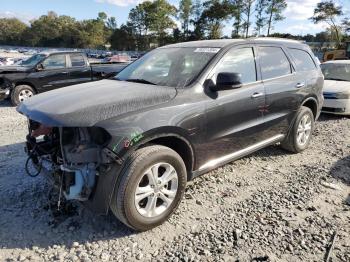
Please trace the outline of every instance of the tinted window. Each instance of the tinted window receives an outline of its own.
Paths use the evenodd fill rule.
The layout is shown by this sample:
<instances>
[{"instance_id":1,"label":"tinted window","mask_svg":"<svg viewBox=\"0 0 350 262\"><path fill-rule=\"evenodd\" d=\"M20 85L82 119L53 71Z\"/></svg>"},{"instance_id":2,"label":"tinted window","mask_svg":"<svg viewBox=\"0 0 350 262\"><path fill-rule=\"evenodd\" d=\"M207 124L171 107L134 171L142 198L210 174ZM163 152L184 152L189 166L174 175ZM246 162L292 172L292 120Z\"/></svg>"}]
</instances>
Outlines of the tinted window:
<instances>
[{"instance_id":1,"label":"tinted window","mask_svg":"<svg viewBox=\"0 0 350 262\"><path fill-rule=\"evenodd\" d=\"M216 54L221 49L217 48L168 47L167 47L165 48L158 48L146 54L125 68L117 75L116 79L122 81L139 81L151 83L162 86L178 87L182 88L187 86L193 82L208 63Z\"/></svg>"},{"instance_id":2,"label":"tinted window","mask_svg":"<svg viewBox=\"0 0 350 262\"><path fill-rule=\"evenodd\" d=\"M84 57L80 54L70 54L71 64L72 67L78 67L85 66L85 62Z\"/></svg>"},{"instance_id":3,"label":"tinted window","mask_svg":"<svg viewBox=\"0 0 350 262\"><path fill-rule=\"evenodd\" d=\"M312 59L309 54L305 51L298 49L294 49L290 48L289 50L293 57L296 64L296 67L297 71L303 71L314 70L316 67Z\"/></svg>"},{"instance_id":4,"label":"tinted window","mask_svg":"<svg viewBox=\"0 0 350 262\"><path fill-rule=\"evenodd\" d=\"M225 55L219 63L218 67L215 69L216 74L222 72L241 73L242 83L248 83L256 81L256 69L254 55L252 48L243 48L241 49L235 49L231 50L227 53Z\"/></svg>"},{"instance_id":5,"label":"tinted window","mask_svg":"<svg viewBox=\"0 0 350 262\"><path fill-rule=\"evenodd\" d=\"M289 62L285 54L281 48L277 47L259 47L259 54L261 61L261 67L262 77L263 79L267 79L286 75L291 73L291 67Z\"/></svg>"},{"instance_id":6,"label":"tinted window","mask_svg":"<svg viewBox=\"0 0 350 262\"><path fill-rule=\"evenodd\" d=\"M59 54L57 55L52 55L47 58L43 63L44 68L47 69L52 69L65 68L66 66L66 56L63 54Z\"/></svg>"}]
</instances>

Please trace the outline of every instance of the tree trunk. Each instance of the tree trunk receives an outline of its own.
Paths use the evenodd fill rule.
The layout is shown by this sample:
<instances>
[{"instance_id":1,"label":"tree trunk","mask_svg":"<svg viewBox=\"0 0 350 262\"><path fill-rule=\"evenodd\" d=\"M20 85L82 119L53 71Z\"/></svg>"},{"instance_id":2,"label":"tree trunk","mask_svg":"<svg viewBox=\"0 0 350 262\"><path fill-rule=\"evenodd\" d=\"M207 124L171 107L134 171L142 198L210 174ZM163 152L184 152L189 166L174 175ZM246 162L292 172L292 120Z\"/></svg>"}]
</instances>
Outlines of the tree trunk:
<instances>
[{"instance_id":1,"label":"tree trunk","mask_svg":"<svg viewBox=\"0 0 350 262\"><path fill-rule=\"evenodd\" d=\"M274 3L272 3L272 5L270 9L270 14L268 24L268 29L267 36L271 35L270 34L270 33L272 22L273 13Z\"/></svg>"},{"instance_id":2,"label":"tree trunk","mask_svg":"<svg viewBox=\"0 0 350 262\"><path fill-rule=\"evenodd\" d=\"M248 38L250 23L250 13L251 5L249 5L247 12L247 17L246 32L246 36L244 37Z\"/></svg>"}]
</instances>

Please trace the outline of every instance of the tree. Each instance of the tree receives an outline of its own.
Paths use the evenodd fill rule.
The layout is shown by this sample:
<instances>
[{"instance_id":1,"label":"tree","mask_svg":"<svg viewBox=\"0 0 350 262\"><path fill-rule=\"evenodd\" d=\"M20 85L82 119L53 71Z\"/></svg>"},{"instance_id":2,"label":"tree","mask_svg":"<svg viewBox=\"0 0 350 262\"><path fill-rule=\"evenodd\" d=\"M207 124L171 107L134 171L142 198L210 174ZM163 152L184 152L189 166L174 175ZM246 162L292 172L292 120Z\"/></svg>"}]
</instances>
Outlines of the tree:
<instances>
[{"instance_id":1,"label":"tree","mask_svg":"<svg viewBox=\"0 0 350 262\"><path fill-rule=\"evenodd\" d=\"M115 30L114 31L110 38L111 48L117 50L124 51L137 50L136 41L135 35L133 31L133 27L129 24L124 25L123 23L120 27Z\"/></svg>"},{"instance_id":2,"label":"tree","mask_svg":"<svg viewBox=\"0 0 350 262\"><path fill-rule=\"evenodd\" d=\"M117 22L116 18L112 16L113 17L108 17L107 21L106 22L106 27L111 30L116 30L117 28Z\"/></svg>"},{"instance_id":3,"label":"tree","mask_svg":"<svg viewBox=\"0 0 350 262\"><path fill-rule=\"evenodd\" d=\"M193 12L191 22L193 24L194 28L193 32L190 38L192 40L200 40L204 38L204 28L203 21L201 18L202 16L203 6L200 0L196 0L196 1L193 6Z\"/></svg>"},{"instance_id":4,"label":"tree","mask_svg":"<svg viewBox=\"0 0 350 262\"><path fill-rule=\"evenodd\" d=\"M207 33L207 37L210 39L217 39L222 37L222 27L223 27L222 23L227 20L231 16L232 12L232 5L226 0L221 1L219 0L208 1L203 4L204 8L200 20L202 25L204 26Z\"/></svg>"},{"instance_id":5,"label":"tree","mask_svg":"<svg viewBox=\"0 0 350 262\"><path fill-rule=\"evenodd\" d=\"M189 28L190 20L193 10L193 4L192 0L181 0L179 4L179 18L181 22L184 36L187 40L189 33Z\"/></svg>"},{"instance_id":6,"label":"tree","mask_svg":"<svg viewBox=\"0 0 350 262\"><path fill-rule=\"evenodd\" d=\"M0 44L13 45L18 45L21 41L22 35L24 31L28 28L28 26L19 20L15 18L5 19L7 18L4 18L0 19Z\"/></svg>"},{"instance_id":7,"label":"tree","mask_svg":"<svg viewBox=\"0 0 350 262\"><path fill-rule=\"evenodd\" d=\"M162 45L165 44L165 39L167 34L166 31L172 29L176 28L176 25L172 17L176 16L177 11L176 7L170 4L165 0L154 0L147 10L150 23L149 24L149 28L154 32L156 37L158 41L158 45Z\"/></svg>"},{"instance_id":8,"label":"tree","mask_svg":"<svg viewBox=\"0 0 350 262\"><path fill-rule=\"evenodd\" d=\"M131 9L129 13L128 23L132 29L133 34L136 36L137 47L142 50L145 50L149 48L148 35L149 30L151 21L150 22L149 12L151 8L152 2L148 1L144 1L146 2L141 3L134 8Z\"/></svg>"},{"instance_id":9,"label":"tree","mask_svg":"<svg viewBox=\"0 0 350 262\"><path fill-rule=\"evenodd\" d=\"M253 10L253 5L255 1L256 0L243 0L242 7L242 14L246 15L245 16L243 26L245 29L245 37L247 38L249 34L249 29L251 25L251 16L254 9Z\"/></svg>"},{"instance_id":10,"label":"tree","mask_svg":"<svg viewBox=\"0 0 350 262\"><path fill-rule=\"evenodd\" d=\"M269 36L273 25L275 22L280 21L285 19L286 18L282 16L282 12L286 9L287 5L286 0L268 0L267 2L267 6L266 13L268 16L268 20L267 24L268 24L267 36Z\"/></svg>"},{"instance_id":11,"label":"tree","mask_svg":"<svg viewBox=\"0 0 350 262\"><path fill-rule=\"evenodd\" d=\"M265 16L266 12L267 4L268 4L268 0L258 0L256 4L255 10L256 12L256 25L255 29L257 33L257 35L261 35L262 28L263 29L266 25L267 21L267 17Z\"/></svg>"},{"instance_id":12,"label":"tree","mask_svg":"<svg viewBox=\"0 0 350 262\"><path fill-rule=\"evenodd\" d=\"M330 27L331 31L334 31L336 40L338 46L340 46L341 42L341 37L340 33L339 26L336 21L338 17L342 16L343 14L342 7L340 6L336 6L334 2L332 1L323 1L319 3L318 3L315 9L314 10L314 14L310 19L316 24L322 22L323 22L327 23Z\"/></svg>"},{"instance_id":13,"label":"tree","mask_svg":"<svg viewBox=\"0 0 350 262\"><path fill-rule=\"evenodd\" d=\"M233 0L231 3L234 8L233 9L233 15L234 21L233 25L232 38L236 38L239 37L243 23L242 21L242 17L243 1L241 0Z\"/></svg>"}]
</instances>

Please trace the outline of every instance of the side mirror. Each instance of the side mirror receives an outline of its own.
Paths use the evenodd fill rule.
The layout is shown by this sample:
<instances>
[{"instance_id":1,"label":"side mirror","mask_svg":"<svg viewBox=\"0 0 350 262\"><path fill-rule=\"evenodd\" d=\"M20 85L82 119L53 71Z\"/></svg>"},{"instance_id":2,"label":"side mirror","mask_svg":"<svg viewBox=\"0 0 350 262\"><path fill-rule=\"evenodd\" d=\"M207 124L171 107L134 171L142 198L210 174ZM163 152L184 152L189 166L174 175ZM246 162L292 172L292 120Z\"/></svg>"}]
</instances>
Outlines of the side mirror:
<instances>
[{"instance_id":1,"label":"side mirror","mask_svg":"<svg viewBox=\"0 0 350 262\"><path fill-rule=\"evenodd\" d=\"M222 72L217 75L216 84L216 85L211 88L214 91L226 90L240 88L242 85L241 74L239 73L234 73Z\"/></svg>"},{"instance_id":2,"label":"side mirror","mask_svg":"<svg viewBox=\"0 0 350 262\"><path fill-rule=\"evenodd\" d=\"M40 71L44 70L44 67L42 63L39 63L36 67L37 72L38 71Z\"/></svg>"}]
</instances>

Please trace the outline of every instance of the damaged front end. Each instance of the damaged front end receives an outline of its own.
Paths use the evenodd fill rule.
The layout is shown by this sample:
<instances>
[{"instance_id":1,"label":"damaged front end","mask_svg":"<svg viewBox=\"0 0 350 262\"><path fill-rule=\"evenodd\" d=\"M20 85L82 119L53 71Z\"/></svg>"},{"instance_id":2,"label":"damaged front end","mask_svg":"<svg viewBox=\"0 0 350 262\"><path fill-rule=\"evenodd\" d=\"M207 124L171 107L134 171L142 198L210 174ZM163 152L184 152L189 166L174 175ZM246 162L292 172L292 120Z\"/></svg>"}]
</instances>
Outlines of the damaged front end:
<instances>
[{"instance_id":1,"label":"damaged front end","mask_svg":"<svg viewBox=\"0 0 350 262\"><path fill-rule=\"evenodd\" d=\"M111 163L118 162L118 158L107 146L111 139L109 133L102 128L98 127L49 127L29 119L29 134L27 135L26 150L28 157L26 164L26 171L31 176L36 176L42 172L49 177L64 195L66 199L84 201L88 200L92 194L99 178L100 173L108 169Z\"/></svg>"}]
</instances>

